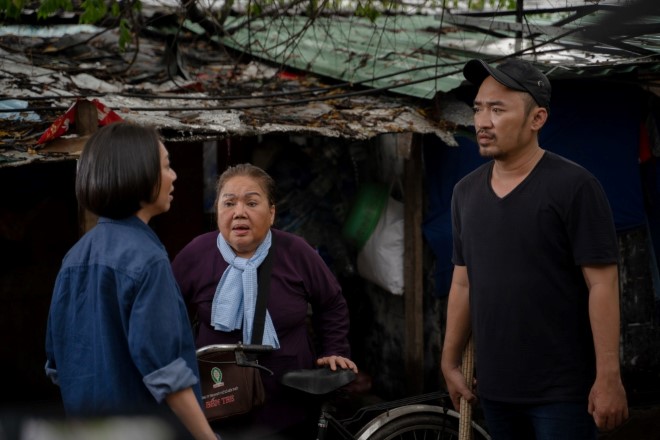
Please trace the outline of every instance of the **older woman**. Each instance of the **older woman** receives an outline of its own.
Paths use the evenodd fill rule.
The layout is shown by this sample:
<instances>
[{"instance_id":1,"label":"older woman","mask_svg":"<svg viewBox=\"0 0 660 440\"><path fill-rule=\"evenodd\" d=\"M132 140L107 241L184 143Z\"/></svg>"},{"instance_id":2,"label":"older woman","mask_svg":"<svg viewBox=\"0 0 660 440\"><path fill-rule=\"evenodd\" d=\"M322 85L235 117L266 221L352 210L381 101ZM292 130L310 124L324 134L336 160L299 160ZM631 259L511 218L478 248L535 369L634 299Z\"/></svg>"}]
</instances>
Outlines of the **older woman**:
<instances>
[{"instance_id":1,"label":"older woman","mask_svg":"<svg viewBox=\"0 0 660 440\"><path fill-rule=\"evenodd\" d=\"M185 306L180 296L165 249L148 224L151 218L169 210L176 174L170 166L168 154L155 129L121 122L101 128L90 137L81 156L76 181L76 196L81 206L99 216L98 224L83 236L66 255L56 281L48 321L46 340L46 373L60 388L66 413L72 416L95 416L113 414L160 413L166 403L196 439L217 439L202 412L195 348Z\"/></svg>"},{"instance_id":2,"label":"older woman","mask_svg":"<svg viewBox=\"0 0 660 440\"><path fill-rule=\"evenodd\" d=\"M315 250L303 238L272 228L275 216L274 183L271 177L260 168L249 164L240 164L227 169L218 180L216 202L218 231L207 233L192 240L173 260L173 270L191 314L197 316L200 324L196 341L198 347L213 344L242 342L273 345L277 350L260 358L258 362L275 372L274 376L263 375L267 404L250 415L250 424L285 436L308 416L309 404L290 397L277 380L286 371L317 366L358 370L351 360L347 337L349 326L348 310L338 282ZM273 253L271 279L263 341L252 341L250 332L254 311L250 300L256 293L256 270L269 252ZM313 342L308 324L308 307L312 305ZM244 271L251 271L244 277Z\"/></svg>"}]
</instances>

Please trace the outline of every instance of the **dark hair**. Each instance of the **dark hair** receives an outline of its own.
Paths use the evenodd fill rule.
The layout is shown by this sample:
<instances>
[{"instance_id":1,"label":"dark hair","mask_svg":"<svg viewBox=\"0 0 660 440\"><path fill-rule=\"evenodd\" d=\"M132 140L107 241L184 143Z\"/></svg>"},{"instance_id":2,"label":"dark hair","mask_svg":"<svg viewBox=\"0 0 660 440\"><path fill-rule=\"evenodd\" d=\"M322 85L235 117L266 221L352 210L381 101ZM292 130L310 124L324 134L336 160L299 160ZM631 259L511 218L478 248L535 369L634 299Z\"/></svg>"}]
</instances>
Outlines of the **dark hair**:
<instances>
[{"instance_id":1,"label":"dark hair","mask_svg":"<svg viewBox=\"0 0 660 440\"><path fill-rule=\"evenodd\" d=\"M248 163L244 163L228 167L218 178L216 186L216 198L215 202L216 210L221 191L223 187L229 179L238 176L248 176L259 182L265 191L270 206L275 206L275 192L276 188L275 183L271 176L261 168Z\"/></svg>"},{"instance_id":2,"label":"dark hair","mask_svg":"<svg viewBox=\"0 0 660 440\"><path fill-rule=\"evenodd\" d=\"M88 139L79 160L75 191L79 204L96 215L116 219L126 218L136 213L141 207L141 202L149 203L154 201L160 189L161 175L160 138L155 128L142 126L127 122L118 122L100 128Z\"/></svg>"}]
</instances>

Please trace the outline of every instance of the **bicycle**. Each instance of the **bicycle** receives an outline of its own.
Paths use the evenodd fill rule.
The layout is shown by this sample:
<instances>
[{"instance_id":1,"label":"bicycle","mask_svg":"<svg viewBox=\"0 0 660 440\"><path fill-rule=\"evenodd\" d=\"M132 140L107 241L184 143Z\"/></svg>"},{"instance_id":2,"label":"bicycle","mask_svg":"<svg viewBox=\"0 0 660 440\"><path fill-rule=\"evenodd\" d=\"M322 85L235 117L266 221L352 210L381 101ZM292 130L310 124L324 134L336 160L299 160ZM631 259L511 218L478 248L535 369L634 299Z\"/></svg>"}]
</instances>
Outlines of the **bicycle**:
<instances>
[{"instance_id":1,"label":"bicycle","mask_svg":"<svg viewBox=\"0 0 660 440\"><path fill-rule=\"evenodd\" d=\"M420 439L453 440L458 439L459 413L447 407L448 397L447 392L435 392L363 406L348 417L342 418L337 417L332 397L355 379L357 375L352 371L340 369L333 371L328 368L294 370L286 373L279 379L282 384L302 392L322 397L316 440L324 440L328 438L346 440L393 440ZM246 354L254 354L265 353L272 350L271 346L244 344L232 344L210 345L197 350L198 356L215 351L234 351L238 365L256 368L265 368L256 362L248 359ZM482 426L472 421L472 440L489 440L490 436Z\"/></svg>"}]
</instances>

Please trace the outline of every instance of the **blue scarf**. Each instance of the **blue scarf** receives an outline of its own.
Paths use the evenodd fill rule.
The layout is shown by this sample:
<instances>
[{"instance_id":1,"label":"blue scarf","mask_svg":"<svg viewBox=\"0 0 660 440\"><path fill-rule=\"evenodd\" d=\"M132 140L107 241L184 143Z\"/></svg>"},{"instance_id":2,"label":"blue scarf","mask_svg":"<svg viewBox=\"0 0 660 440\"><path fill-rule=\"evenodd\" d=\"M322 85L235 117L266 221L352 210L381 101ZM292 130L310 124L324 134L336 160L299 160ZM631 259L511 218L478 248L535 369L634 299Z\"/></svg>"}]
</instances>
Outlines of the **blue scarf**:
<instances>
[{"instance_id":1,"label":"blue scarf","mask_svg":"<svg viewBox=\"0 0 660 440\"><path fill-rule=\"evenodd\" d=\"M238 257L219 232L217 242L218 248L224 259L229 265L223 274L218 285L212 302L211 321L212 326L217 330L228 332L242 327L243 335L243 343L248 344L252 343L270 345L277 349L280 348L279 341L270 316L267 310L264 326L263 341L252 341L252 333L258 288L257 269L266 257L271 245L271 233L269 230L266 238L257 248L253 256L249 259Z\"/></svg>"}]
</instances>

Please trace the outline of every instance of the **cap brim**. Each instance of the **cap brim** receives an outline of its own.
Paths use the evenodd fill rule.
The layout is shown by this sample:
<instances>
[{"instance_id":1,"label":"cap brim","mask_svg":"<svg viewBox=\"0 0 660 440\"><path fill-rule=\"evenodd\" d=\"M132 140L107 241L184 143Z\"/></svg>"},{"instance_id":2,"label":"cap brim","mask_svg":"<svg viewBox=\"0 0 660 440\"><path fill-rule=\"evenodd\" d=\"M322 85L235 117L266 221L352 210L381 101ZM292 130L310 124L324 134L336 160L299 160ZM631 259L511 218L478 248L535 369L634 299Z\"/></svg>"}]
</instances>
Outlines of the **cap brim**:
<instances>
[{"instance_id":1,"label":"cap brim","mask_svg":"<svg viewBox=\"0 0 660 440\"><path fill-rule=\"evenodd\" d=\"M479 87L486 77L493 76L497 81L511 89L528 92L527 90L514 80L504 73L497 69L492 67L482 60L478 59L474 59L467 62L463 70L464 77L470 82Z\"/></svg>"}]
</instances>

